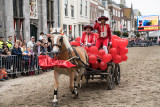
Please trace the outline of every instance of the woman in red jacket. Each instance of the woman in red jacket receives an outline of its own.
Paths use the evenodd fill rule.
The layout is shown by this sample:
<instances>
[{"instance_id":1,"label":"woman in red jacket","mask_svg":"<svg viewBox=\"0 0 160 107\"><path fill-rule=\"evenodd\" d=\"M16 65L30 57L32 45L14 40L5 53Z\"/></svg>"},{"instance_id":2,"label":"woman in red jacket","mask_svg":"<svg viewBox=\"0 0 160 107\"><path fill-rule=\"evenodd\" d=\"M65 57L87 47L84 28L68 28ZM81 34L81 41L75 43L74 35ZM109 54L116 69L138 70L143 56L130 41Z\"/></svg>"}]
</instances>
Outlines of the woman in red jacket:
<instances>
[{"instance_id":1,"label":"woman in red jacket","mask_svg":"<svg viewBox=\"0 0 160 107\"><path fill-rule=\"evenodd\" d=\"M95 21L94 28L95 29L98 31L99 36L96 43L96 46L98 49L101 48L102 44L103 46L104 51L105 49L105 53L108 53L108 49L107 48L108 44L111 44L111 32L110 28L108 24L106 24L106 20L107 21L110 19L108 17L102 16L98 18L98 22L99 21L102 23L98 23L97 20Z\"/></svg>"},{"instance_id":2,"label":"woman in red jacket","mask_svg":"<svg viewBox=\"0 0 160 107\"><path fill-rule=\"evenodd\" d=\"M93 29L93 27L89 25L86 25L86 27L85 25L83 29L86 31L82 34L81 42L83 46L84 43L84 45L89 46L95 45L93 38L94 38L94 34L91 32Z\"/></svg>"}]
</instances>

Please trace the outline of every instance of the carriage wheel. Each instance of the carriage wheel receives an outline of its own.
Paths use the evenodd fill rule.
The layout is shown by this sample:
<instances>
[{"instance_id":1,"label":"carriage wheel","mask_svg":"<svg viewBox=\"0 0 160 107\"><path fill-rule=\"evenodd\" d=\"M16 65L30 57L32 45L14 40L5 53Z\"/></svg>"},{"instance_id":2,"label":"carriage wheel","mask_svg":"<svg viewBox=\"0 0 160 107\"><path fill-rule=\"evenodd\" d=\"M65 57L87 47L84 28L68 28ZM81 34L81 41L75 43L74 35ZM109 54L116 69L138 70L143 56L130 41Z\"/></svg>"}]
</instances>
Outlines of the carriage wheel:
<instances>
[{"instance_id":1,"label":"carriage wheel","mask_svg":"<svg viewBox=\"0 0 160 107\"><path fill-rule=\"evenodd\" d=\"M119 64L116 64L115 67L115 74L114 72L115 76L114 74L115 78L115 81L116 85L119 85L120 81L120 68Z\"/></svg>"},{"instance_id":2,"label":"carriage wheel","mask_svg":"<svg viewBox=\"0 0 160 107\"><path fill-rule=\"evenodd\" d=\"M107 69L108 74L106 78L107 80L107 86L109 90L112 90L114 86L114 77L113 70L112 66L109 66Z\"/></svg>"}]
</instances>

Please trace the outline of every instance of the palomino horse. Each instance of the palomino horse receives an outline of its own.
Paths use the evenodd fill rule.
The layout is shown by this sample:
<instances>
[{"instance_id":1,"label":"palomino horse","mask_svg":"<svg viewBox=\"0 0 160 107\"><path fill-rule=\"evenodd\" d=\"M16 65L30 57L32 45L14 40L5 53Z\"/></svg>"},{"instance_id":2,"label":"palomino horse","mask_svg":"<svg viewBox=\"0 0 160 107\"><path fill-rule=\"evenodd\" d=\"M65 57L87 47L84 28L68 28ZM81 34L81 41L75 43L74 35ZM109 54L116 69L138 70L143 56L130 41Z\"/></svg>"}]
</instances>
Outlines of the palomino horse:
<instances>
[{"instance_id":1,"label":"palomino horse","mask_svg":"<svg viewBox=\"0 0 160 107\"><path fill-rule=\"evenodd\" d=\"M76 67L68 68L60 68L56 66L54 68L54 75L55 79L54 88L54 98L52 102L55 107L58 103L57 95L58 91L58 87L60 75L63 74L68 75L70 78L70 90L72 94L72 97L75 98L78 96L78 92L77 89L81 79L81 77L85 71L85 67L84 66L88 65L88 57L87 53L84 48L80 47L72 47L69 42L67 36L56 32L57 33L53 33L52 38L53 52L55 56L56 56L58 60L69 60L70 58L70 62L72 62L77 65Z\"/></svg>"}]
</instances>

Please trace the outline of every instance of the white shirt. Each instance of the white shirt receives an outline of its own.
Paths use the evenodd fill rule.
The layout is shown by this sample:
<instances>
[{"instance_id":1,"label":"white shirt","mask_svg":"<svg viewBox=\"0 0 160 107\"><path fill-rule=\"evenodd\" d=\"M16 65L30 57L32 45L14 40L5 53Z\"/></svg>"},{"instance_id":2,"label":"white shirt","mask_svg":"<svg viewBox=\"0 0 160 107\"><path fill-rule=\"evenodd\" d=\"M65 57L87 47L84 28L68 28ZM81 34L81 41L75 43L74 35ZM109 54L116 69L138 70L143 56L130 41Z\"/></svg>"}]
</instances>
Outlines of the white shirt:
<instances>
[{"instance_id":1,"label":"white shirt","mask_svg":"<svg viewBox=\"0 0 160 107\"><path fill-rule=\"evenodd\" d=\"M40 35L39 38L39 40L41 40L45 37Z\"/></svg>"},{"instance_id":2,"label":"white shirt","mask_svg":"<svg viewBox=\"0 0 160 107\"><path fill-rule=\"evenodd\" d=\"M35 43L35 42L30 41L27 43L27 47L30 47L31 49L32 50Z\"/></svg>"}]
</instances>

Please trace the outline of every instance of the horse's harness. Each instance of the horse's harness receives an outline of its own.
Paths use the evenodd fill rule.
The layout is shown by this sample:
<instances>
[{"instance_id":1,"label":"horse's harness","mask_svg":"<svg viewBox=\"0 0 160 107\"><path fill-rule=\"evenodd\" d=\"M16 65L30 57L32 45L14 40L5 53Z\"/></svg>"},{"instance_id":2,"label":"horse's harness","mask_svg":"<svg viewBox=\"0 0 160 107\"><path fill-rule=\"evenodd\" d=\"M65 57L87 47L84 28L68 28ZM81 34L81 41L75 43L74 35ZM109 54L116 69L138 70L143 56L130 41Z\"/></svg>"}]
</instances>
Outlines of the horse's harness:
<instances>
[{"instance_id":1,"label":"horse's harness","mask_svg":"<svg viewBox=\"0 0 160 107\"><path fill-rule=\"evenodd\" d=\"M85 64L80 57L78 53L74 47L75 46L71 46L70 48L63 51L62 52L58 52L58 55L67 51L69 54L69 60L67 60L71 62L71 63L80 67L81 67L83 66L77 65L79 64L75 62L77 61L78 63L78 61L82 62L84 66L83 67L88 66L88 64ZM54 44L51 46L57 46L60 50L63 40L63 35L59 40L60 44ZM74 53L75 53L76 57L73 56L70 49L71 48L72 48ZM88 58L86 54L85 55L85 56L88 61Z\"/></svg>"}]
</instances>

